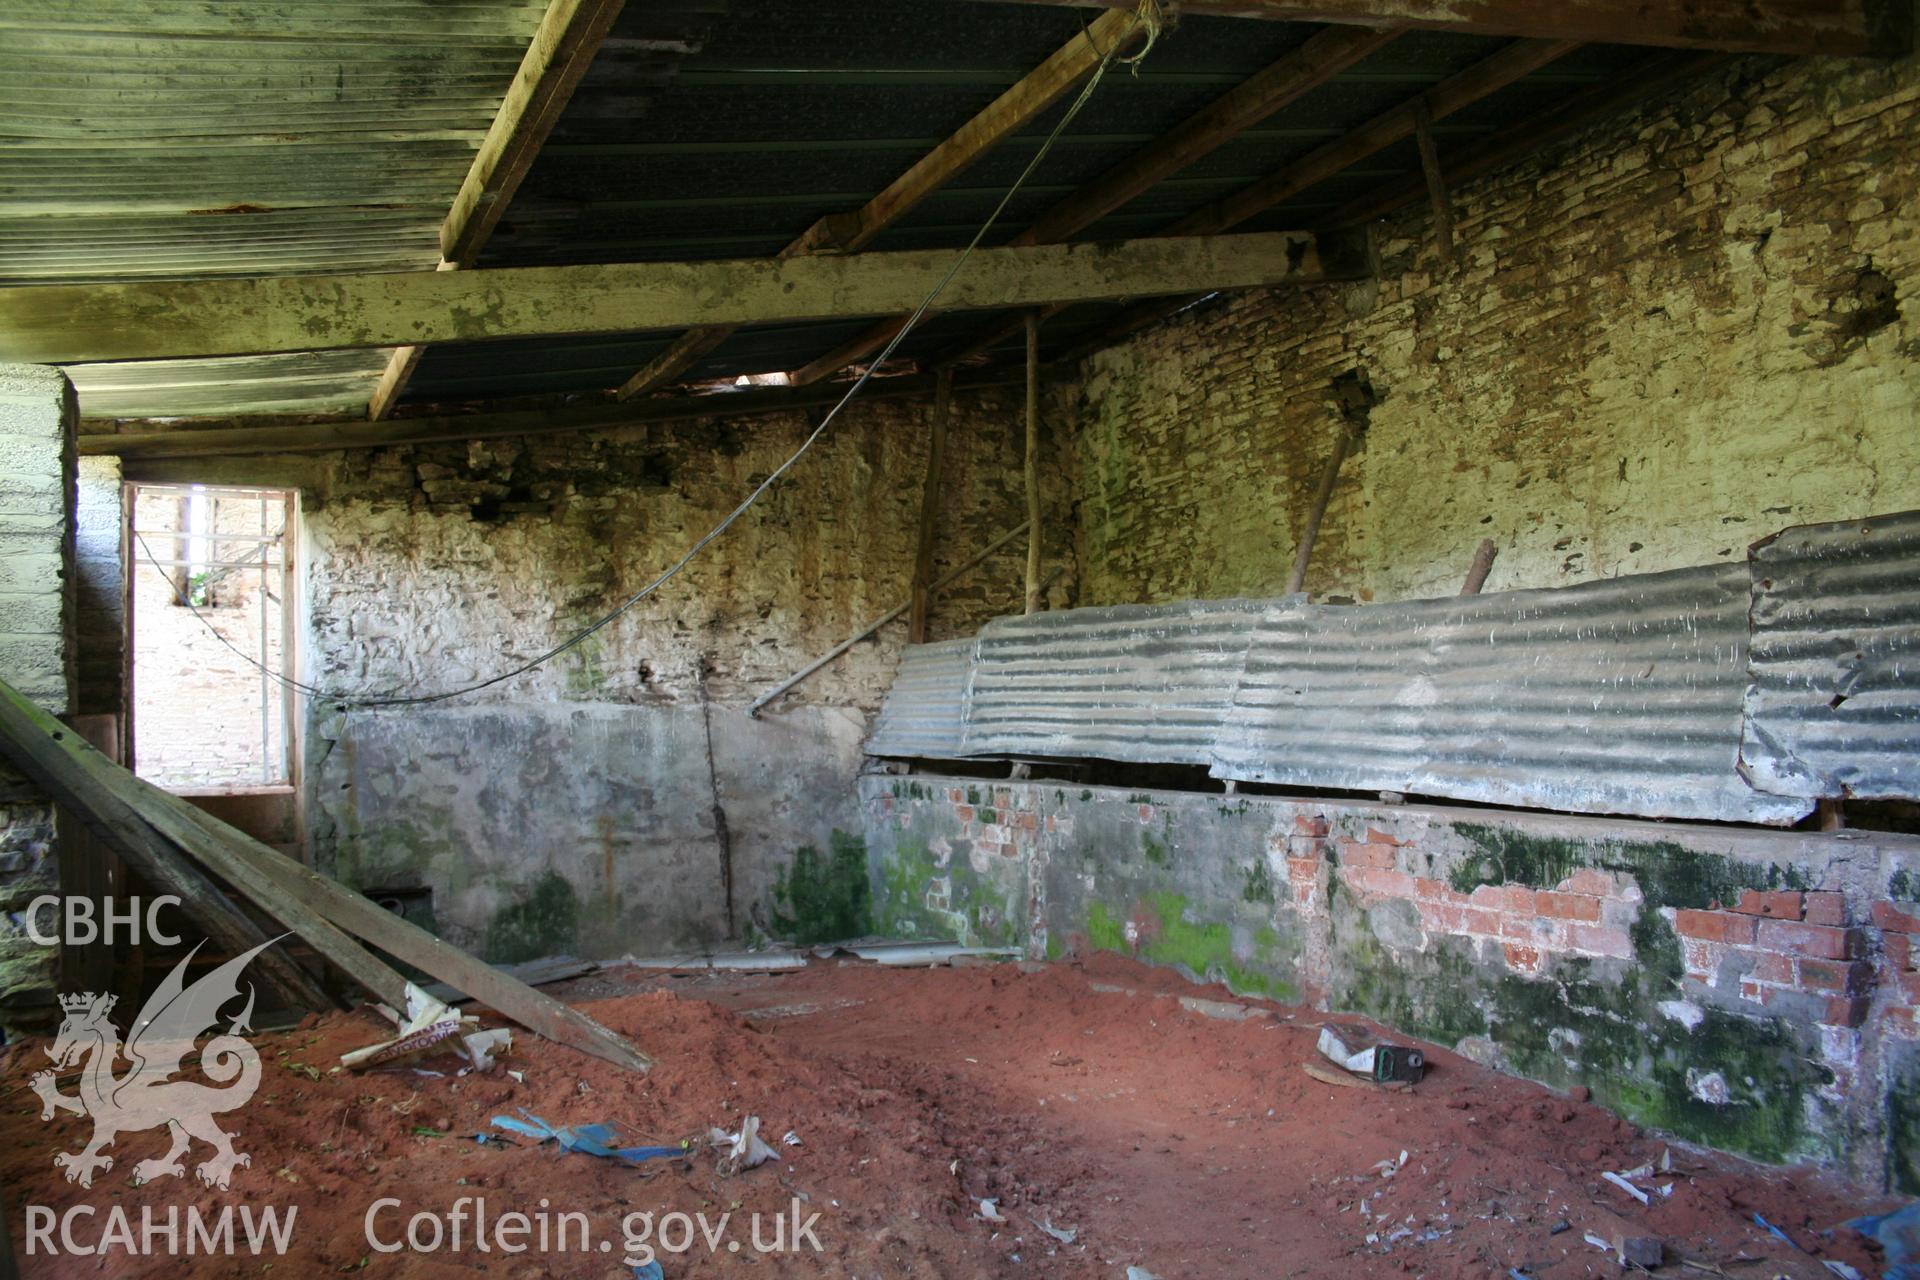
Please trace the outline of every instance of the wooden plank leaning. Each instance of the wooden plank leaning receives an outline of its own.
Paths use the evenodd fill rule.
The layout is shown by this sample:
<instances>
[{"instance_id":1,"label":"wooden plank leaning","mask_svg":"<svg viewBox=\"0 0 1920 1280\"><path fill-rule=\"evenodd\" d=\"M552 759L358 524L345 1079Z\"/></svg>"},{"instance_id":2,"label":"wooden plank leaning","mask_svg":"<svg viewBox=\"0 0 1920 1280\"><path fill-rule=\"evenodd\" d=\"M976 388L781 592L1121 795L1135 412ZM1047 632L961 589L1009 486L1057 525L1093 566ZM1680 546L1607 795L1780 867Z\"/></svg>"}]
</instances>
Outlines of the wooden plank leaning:
<instances>
[{"instance_id":1,"label":"wooden plank leaning","mask_svg":"<svg viewBox=\"0 0 1920 1280\"><path fill-rule=\"evenodd\" d=\"M0 680L0 747L25 769L28 756L48 778L59 776L73 798L59 796L84 814L80 794L112 811L130 812L137 821L231 883L265 912L299 930L296 918L320 936L306 939L319 950L323 941L346 972L365 984L391 985L372 955L349 952L334 935L343 931L450 984L538 1035L622 1066L645 1072L652 1060L628 1041L590 1018L439 939L331 879L310 870L110 762Z\"/></svg>"}]
</instances>

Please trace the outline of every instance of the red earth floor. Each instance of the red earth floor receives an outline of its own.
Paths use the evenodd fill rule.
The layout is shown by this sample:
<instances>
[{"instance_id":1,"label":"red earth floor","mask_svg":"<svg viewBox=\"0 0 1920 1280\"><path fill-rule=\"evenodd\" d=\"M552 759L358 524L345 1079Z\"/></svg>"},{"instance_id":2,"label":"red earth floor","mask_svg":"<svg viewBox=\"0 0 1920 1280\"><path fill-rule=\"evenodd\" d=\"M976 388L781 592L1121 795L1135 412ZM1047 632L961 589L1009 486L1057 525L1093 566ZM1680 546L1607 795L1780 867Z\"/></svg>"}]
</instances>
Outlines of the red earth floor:
<instances>
[{"instance_id":1,"label":"red earth floor","mask_svg":"<svg viewBox=\"0 0 1920 1280\"><path fill-rule=\"evenodd\" d=\"M1601 1172L1660 1164L1669 1147L1602 1110L1432 1050L1433 1073L1410 1093L1331 1087L1305 1075L1321 1016L1272 1004L1242 1022L1203 1015L1178 997L1233 998L1112 956L1084 965L893 969L836 960L781 974L673 974L614 968L558 989L658 1059L644 1077L523 1036L497 1072L456 1077L451 1058L361 1076L331 1070L341 1052L385 1037L371 1012L329 1014L303 1030L255 1036L266 1070L256 1098L224 1122L250 1160L224 1192L183 1177L132 1186L132 1166L166 1146L161 1130L122 1135L91 1190L64 1181L51 1158L86 1141L89 1122L63 1113L44 1124L28 1078L47 1065L43 1041L16 1045L0 1063L0 1174L16 1253L24 1247L27 1205L72 1225L75 1244L98 1243L120 1206L137 1236L143 1213L298 1207L286 1257L20 1256L23 1276L182 1276L632 1277L622 1258L692 1243L659 1257L665 1276L1124 1277L1136 1266L1166 1280L1385 1275L1583 1277L1622 1272L1583 1236L1659 1236L1672 1276L1831 1277L1818 1259L1835 1258L1876 1276L1876 1258L1840 1222L1881 1203L1819 1174L1762 1168L1676 1146L1646 1208L1601 1179ZM545 1146L477 1144L491 1116L525 1110L559 1126L611 1121L627 1144L670 1144L754 1113L783 1158L725 1179L709 1151L630 1167ZM796 1204L822 1251L757 1252L748 1215L760 1214L760 1245ZM477 1251L469 1212L457 1252L446 1235L461 1197L483 1199L495 1249ZM560 1252L553 1234L561 1212L583 1213L592 1234L583 1253L575 1221ZM422 1243L443 1232L437 1252L405 1247L408 1219L419 1212ZM530 1215L527 1237L496 1234L509 1210ZM544 1212L550 1247L505 1254L500 1241L535 1243ZM1757 1211L1801 1245L1791 1249L1753 1224ZM714 1248L673 1214L705 1214ZM85 1203L93 1217L59 1217ZM982 1218L984 1198L1004 1221Z\"/></svg>"}]
</instances>

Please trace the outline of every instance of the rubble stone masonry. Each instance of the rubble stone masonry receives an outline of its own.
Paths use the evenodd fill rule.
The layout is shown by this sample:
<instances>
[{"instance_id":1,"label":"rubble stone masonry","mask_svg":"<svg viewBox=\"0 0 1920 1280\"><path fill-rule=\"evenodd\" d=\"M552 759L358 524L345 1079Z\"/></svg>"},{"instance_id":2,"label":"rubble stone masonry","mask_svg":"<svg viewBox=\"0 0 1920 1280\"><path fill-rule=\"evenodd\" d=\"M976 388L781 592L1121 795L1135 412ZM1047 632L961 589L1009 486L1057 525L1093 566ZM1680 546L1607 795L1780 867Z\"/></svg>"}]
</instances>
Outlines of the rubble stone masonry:
<instances>
[{"instance_id":1,"label":"rubble stone masonry","mask_svg":"<svg viewBox=\"0 0 1920 1280\"><path fill-rule=\"evenodd\" d=\"M1346 461L1306 582L1318 599L1389 600L1456 593L1483 536L1500 548L1487 590L1537 587L1742 558L1749 543L1783 526L1920 507L1920 57L1893 62L1748 59L1510 168L1453 189L1458 260L1440 259L1424 201L1380 224L1377 282L1221 297L1086 361L1078 410L1083 605L1278 593L1343 413L1334 382L1358 373L1374 397L1360 449Z\"/></svg>"}]
</instances>

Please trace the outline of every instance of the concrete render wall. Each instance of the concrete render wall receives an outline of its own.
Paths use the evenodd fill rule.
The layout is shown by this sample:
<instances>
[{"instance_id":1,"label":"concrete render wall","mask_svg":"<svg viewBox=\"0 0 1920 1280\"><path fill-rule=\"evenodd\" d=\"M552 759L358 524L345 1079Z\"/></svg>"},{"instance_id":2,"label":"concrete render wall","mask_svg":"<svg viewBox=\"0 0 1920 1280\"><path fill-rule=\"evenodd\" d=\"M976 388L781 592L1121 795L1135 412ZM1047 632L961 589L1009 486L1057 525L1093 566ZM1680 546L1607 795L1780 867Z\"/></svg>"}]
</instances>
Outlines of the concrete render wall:
<instances>
[{"instance_id":1,"label":"concrete render wall","mask_svg":"<svg viewBox=\"0 0 1920 1280\"><path fill-rule=\"evenodd\" d=\"M1379 280L1350 286L1253 292L1216 300L1087 360L1077 410L1082 605L1278 594L1343 414L1335 380L1360 374L1374 397L1363 442L1342 470L1305 585L1320 599L1393 600L1455 593L1483 536L1500 547L1488 590L1549 586L1739 558L1753 538L1784 525L1867 516L1920 506L1920 114L1920 55L1895 62L1751 59L1508 169L1454 189L1458 262L1441 260L1424 203L1381 225Z\"/></svg>"},{"instance_id":2,"label":"concrete render wall","mask_svg":"<svg viewBox=\"0 0 1920 1280\"><path fill-rule=\"evenodd\" d=\"M872 774L861 780L873 923L882 934L1023 947L1036 959L1114 950L1256 995L1362 1014L1495 1067L1559 1086L1583 1085L1625 1116L1693 1141L1774 1161L1812 1160L1912 1193L1920 1182L1920 982L1914 945L1920 922L1920 838L1865 832L1818 834L1481 810Z\"/></svg>"},{"instance_id":3,"label":"concrete render wall","mask_svg":"<svg viewBox=\"0 0 1920 1280\"><path fill-rule=\"evenodd\" d=\"M609 957L793 932L780 895L804 849L825 858L860 827L854 788L869 716L889 684L906 625L897 621L753 720L745 704L904 599L910 579L931 406L878 401L852 407L809 456L685 573L592 639L533 673L450 703L341 711L323 699L309 702L304 747L309 847L318 865L357 887L431 895L432 922L446 938L497 961L563 953ZM297 486L302 492L302 679L336 694L431 693L490 676L540 652L596 618L658 573L791 453L813 424L799 414L310 457L140 466L133 479ZM957 566L1024 517L1018 395L957 395L942 493L936 574ZM969 634L989 617L1018 609L1025 549L1018 539L935 602L934 636ZM1048 569L1071 563L1065 458L1054 459L1043 478L1051 507ZM1054 603L1067 604L1071 573L1054 580Z\"/></svg>"}]
</instances>

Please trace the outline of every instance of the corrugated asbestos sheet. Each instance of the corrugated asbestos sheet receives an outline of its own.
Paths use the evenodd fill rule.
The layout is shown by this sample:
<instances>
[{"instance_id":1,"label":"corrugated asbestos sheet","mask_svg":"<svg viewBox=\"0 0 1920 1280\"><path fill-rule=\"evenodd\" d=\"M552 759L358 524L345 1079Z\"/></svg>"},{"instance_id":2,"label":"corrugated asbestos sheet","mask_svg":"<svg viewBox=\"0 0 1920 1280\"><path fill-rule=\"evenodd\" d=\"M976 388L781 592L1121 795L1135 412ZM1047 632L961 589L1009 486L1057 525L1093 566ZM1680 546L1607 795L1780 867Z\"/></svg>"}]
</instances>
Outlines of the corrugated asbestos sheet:
<instances>
[{"instance_id":1,"label":"corrugated asbestos sheet","mask_svg":"<svg viewBox=\"0 0 1920 1280\"><path fill-rule=\"evenodd\" d=\"M965 725L965 755L1099 758L1140 763L1208 763L1263 607L1261 601L1227 600L1072 610L993 620L981 631Z\"/></svg>"},{"instance_id":2,"label":"corrugated asbestos sheet","mask_svg":"<svg viewBox=\"0 0 1920 1280\"><path fill-rule=\"evenodd\" d=\"M1737 774L1746 658L1747 572L1734 565L1635 576L1562 588L1358 607L1278 607L1267 613L1253 641L1230 721L1215 750L1216 776L1290 786L1399 791L1488 803L1572 811L1787 823L1808 812L1807 802L1755 792Z\"/></svg>"},{"instance_id":3,"label":"corrugated asbestos sheet","mask_svg":"<svg viewBox=\"0 0 1920 1280\"><path fill-rule=\"evenodd\" d=\"M955 759L963 755L965 710L978 640L971 637L938 643L907 646L903 651L899 670L878 716L866 750L875 755L914 758Z\"/></svg>"},{"instance_id":4,"label":"corrugated asbestos sheet","mask_svg":"<svg viewBox=\"0 0 1920 1280\"><path fill-rule=\"evenodd\" d=\"M1768 792L1800 797L1920 798L1920 512L1857 521L1795 527L1755 544L1750 552L1752 640L1748 663L1742 762L1751 784Z\"/></svg>"},{"instance_id":5,"label":"corrugated asbestos sheet","mask_svg":"<svg viewBox=\"0 0 1920 1280\"><path fill-rule=\"evenodd\" d=\"M0 10L0 259L0 285L430 269L438 263L438 229L545 9L544 0L337 0L311 5L205 0L49 0ZM232 362L163 362L136 369L78 365L71 370L85 416L324 412L366 403L386 358L376 352Z\"/></svg>"}]
</instances>

